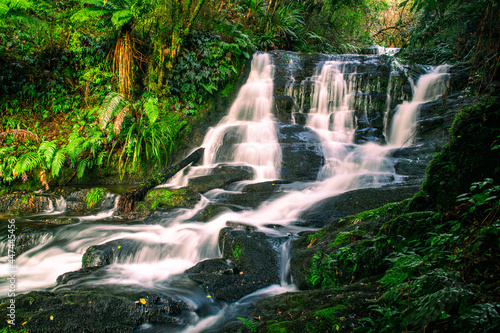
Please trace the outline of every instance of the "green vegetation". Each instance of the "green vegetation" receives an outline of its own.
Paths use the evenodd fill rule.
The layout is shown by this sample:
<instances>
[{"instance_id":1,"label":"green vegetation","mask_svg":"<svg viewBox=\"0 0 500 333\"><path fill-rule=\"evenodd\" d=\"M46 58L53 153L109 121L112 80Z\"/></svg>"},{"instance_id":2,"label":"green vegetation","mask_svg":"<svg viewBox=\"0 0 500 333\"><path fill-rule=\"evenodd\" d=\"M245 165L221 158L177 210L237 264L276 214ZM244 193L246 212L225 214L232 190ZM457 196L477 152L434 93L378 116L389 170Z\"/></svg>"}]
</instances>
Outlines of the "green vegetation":
<instances>
[{"instance_id":1,"label":"green vegetation","mask_svg":"<svg viewBox=\"0 0 500 333\"><path fill-rule=\"evenodd\" d=\"M233 251L233 256L236 261L239 261L240 257L240 254L241 256L243 250L240 245L236 245Z\"/></svg>"},{"instance_id":2,"label":"green vegetation","mask_svg":"<svg viewBox=\"0 0 500 333\"><path fill-rule=\"evenodd\" d=\"M353 51L373 42L373 32L383 28L383 12L398 7L395 1L351 0L324 1L254 0L227 1L223 0L85 0L61 2L53 0L35 1L0 0L0 62L4 65L0 79L0 110L2 117L0 128L0 184L23 188L49 187L64 184L76 177L89 179L96 173L130 179L141 177L145 170L155 170L165 164L182 135L189 133L191 124L208 109L215 94L227 94L233 87L234 79L254 51L280 48L309 52L337 52Z\"/></svg>"},{"instance_id":3,"label":"green vegetation","mask_svg":"<svg viewBox=\"0 0 500 333\"><path fill-rule=\"evenodd\" d=\"M334 222L330 226L309 235L304 235L296 241L292 265L305 262L304 271L299 270L294 273L294 282L305 291L285 296L276 296L273 302L262 300L253 316L262 316L257 329L268 332L277 323L287 331L326 332L418 332L423 331L440 332L452 329L458 332L496 332L500 326L500 286L498 282L500 253L500 192L498 160L498 103L496 97L490 97L458 114L452 128L450 141L432 161L423 190L410 199L385 206ZM268 303L276 308L269 308Z\"/></svg>"},{"instance_id":4,"label":"green vegetation","mask_svg":"<svg viewBox=\"0 0 500 333\"><path fill-rule=\"evenodd\" d=\"M90 209L97 205L97 204L101 203L104 198L105 192L103 188L92 188L87 194L86 196L87 208Z\"/></svg>"}]
</instances>

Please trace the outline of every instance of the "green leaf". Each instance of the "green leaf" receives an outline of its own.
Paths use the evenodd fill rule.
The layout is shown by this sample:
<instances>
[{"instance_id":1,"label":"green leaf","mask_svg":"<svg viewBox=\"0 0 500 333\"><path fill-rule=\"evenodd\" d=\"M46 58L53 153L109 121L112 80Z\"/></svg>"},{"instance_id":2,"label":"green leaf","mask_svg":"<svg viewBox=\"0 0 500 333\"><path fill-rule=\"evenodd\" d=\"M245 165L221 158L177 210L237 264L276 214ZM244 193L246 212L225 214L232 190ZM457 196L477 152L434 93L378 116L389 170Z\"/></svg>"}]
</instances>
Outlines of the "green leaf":
<instances>
[{"instance_id":1,"label":"green leaf","mask_svg":"<svg viewBox=\"0 0 500 333\"><path fill-rule=\"evenodd\" d=\"M59 173L66 159L65 150L66 149L59 149L54 156L52 163L51 172L52 176L54 177L58 176Z\"/></svg>"},{"instance_id":2,"label":"green leaf","mask_svg":"<svg viewBox=\"0 0 500 333\"><path fill-rule=\"evenodd\" d=\"M124 10L119 10L114 12L112 17L111 20L113 24L114 25L119 28L120 27L129 22L132 18L133 17L132 12L130 9L122 9Z\"/></svg>"},{"instance_id":3,"label":"green leaf","mask_svg":"<svg viewBox=\"0 0 500 333\"><path fill-rule=\"evenodd\" d=\"M78 165L77 168L77 176L78 178L82 178L84 174L86 166L87 166L87 160L81 160Z\"/></svg>"},{"instance_id":4,"label":"green leaf","mask_svg":"<svg viewBox=\"0 0 500 333\"><path fill-rule=\"evenodd\" d=\"M150 125L152 125L157 119L159 115L159 109L157 105L158 100L156 99L158 98L152 98L152 97L148 99L144 105L144 109L148 117Z\"/></svg>"}]
</instances>

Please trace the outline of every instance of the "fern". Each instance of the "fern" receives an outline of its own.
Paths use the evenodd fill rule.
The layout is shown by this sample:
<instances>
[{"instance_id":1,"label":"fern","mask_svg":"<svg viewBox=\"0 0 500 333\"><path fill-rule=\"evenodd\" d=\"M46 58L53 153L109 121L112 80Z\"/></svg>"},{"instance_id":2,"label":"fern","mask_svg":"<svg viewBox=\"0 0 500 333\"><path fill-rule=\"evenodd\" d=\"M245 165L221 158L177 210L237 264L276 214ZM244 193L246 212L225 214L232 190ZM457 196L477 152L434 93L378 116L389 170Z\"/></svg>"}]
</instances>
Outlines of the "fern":
<instances>
[{"instance_id":1,"label":"fern","mask_svg":"<svg viewBox=\"0 0 500 333\"><path fill-rule=\"evenodd\" d=\"M40 164L41 160L39 156L36 152L29 152L24 154L18 159L18 160L14 168L14 177L15 177L19 174L30 171L34 168Z\"/></svg>"},{"instance_id":2,"label":"fern","mask_svg":"<svg viewBox=\"0 0 500 333\"><path fill-rule=\"evenodd\" d=\"M257 332L257 324L254 322L248 319L241 317L237 317L242 323L244 325L252 332Z\"/></svg>"},{"instance_id":3,"label":"fern","mask_svg":"<svg viewBox=\"0 0 500 333\"><path fill-rule=\"evenodd\" d=\"M78 165L77 168L77 176L78 178L82 178L84 174L88 161L86 160L81 160Z\"/></svg>"},{"instance_id":4,"label":"fern","mask_svg":"<svg viewBox=\"0 0 500 333\"><path fill-rule=\"evenodd\" d=\"M53 142L47 141L43 141L40 145L38 149L38 154L44 161L47 166L50 166L52 162L54 156L57 150L57 145Z\"/></svg>"},{"instance_id":5,"label":"fern","mask_svg":"<svg viewBox=\"0 0 500 333\"><path fill-rule=\"evenodd\" d=\"M149 98L144 105L144 110L146 113L148 117L151 126L155 121L156 121L159 115L159 109L157 105L158 100L156 99L158 98Z\"/></svg>"},{"instance_id":6,"label":"fern","mask_svg":"<svg viewBox=\"0 0 500 333\"><path fill-rule=\"evenodd\" d=\"M111 20L113 24L117 27L121 27L122 26L131 20L133 16L131 10L129 9L121 9L123 10L118 10L114 12L112 17Z\"/></svg>"},{"instance_id":7,"label":"fern","mask_svg":"<svg viewBox=\"0 0 500 333\"><path fill-rule=\"evenodd\" d=\"M98 112L99 119L100 121L100 125L101 129L106 128L109 122L117 111L124 108L128 103L125 99L124 95L116 92L110 92L105 98L101 107Z\"/></svg>"},{"instance_id":8,"label":"fern","mask_svg":"<svg viewBox=\"0 0 500 333\"><path fill-rule=\"evenodd\" d=\"M109 12L110 11L101 9L94 7L88 7L80 10L71 16L71 20L77 22L81 22L89 20L93 20L105 15L109 13Z\"/></svg>"},{"instance_id":9,"label":"fern","mask_svg":"<svg viewBox=\"0 0 500 333\"><path fill-rule=\"evenodd\" d=\"M63 148L58 151L54 155L51 167L51 173L53 177L59 176L58 175L66 159L65 150L65 148Z\"/></svg>"}]
</instances>

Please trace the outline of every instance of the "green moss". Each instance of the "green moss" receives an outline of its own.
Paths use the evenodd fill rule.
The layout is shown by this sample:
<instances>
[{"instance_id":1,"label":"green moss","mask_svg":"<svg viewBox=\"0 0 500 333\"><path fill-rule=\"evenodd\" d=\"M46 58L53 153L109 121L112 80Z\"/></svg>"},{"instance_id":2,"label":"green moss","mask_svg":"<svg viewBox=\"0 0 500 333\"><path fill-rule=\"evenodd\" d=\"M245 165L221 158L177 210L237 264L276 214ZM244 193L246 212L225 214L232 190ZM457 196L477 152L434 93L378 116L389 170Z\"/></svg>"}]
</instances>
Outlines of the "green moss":
<instances>
[{"instance_id":1,"label":"green moss","mask_svg":"<svg viewBox=\"0 0 500 333\"><path fill-rule=\"evenodd\" d=\"M187 203L186 197L187 193L185 189L168 190L166 189L153 189L146 195L145 201L151 210L155 210L159 207L165 208L169 208L184 207Z\"/></svg>"},{"instance_id":2,"label":"green moss","mask_svg":"<svg viewBox=\"0 0 500 333\"><path fill-rule=\"evenodd\" d=\"M435 156L428 167L426 179L422 187L429 195L431 200L435 202L441 210L449 209L454 205L457 195L467 192L470 184L488 178L493 178L496 182L500 181L500 155L497 150L492 150L500 134L500 103L496 97L484 102L470 108L462 110L456 117L450 132L451 136L450 140L440 153Z\"/></svg>"},{"instance_id":3,"label":"green moss","mask_svg":"<svg viewBox=\"0 0 500 333\"><path fill-rule=\"evenodd\" d=\"M284 333L288 332L287 327L289 325L293 322L289 321L282 321L284 322L279 322L268 326L267 331L269 333Z\"/></svg>"},{"instance_id":4,"label":"green moss","mask_svg":"<svg viewBox=\"0 0 500 333\"><path fill-rule=\"evenodd\" d=\"M236 261L239 261L240 256L243 250L242 249L240 245L238 245L234 248L233 252L233 256Z\"/></svg>"},{"instance_id":5,"label":"green moss","mask_svg":"<svg viewBox=\"0 0 500 333\"><path fill-rule=\"evenodd\" d=\"M336 319L334 318L339 316L336 315L336 313L345 309L346 307L345 305L341 304L332 307L324 309L317 311L312 315L315 317L323 317L330 320Z\"/></svg>"}]
</instances>

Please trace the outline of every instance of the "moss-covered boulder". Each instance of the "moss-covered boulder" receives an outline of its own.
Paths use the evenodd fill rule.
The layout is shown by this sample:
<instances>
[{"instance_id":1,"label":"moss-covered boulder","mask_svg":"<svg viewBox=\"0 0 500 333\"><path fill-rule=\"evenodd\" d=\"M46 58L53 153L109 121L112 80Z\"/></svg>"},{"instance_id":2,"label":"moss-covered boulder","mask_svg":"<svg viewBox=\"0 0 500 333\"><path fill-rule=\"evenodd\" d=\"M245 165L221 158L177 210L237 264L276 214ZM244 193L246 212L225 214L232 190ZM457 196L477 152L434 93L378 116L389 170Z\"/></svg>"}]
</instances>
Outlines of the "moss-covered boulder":
<instances>
[{"instance_id":1,"label":"moss-covered boulder","mask_svg":"<svg viewBox=\"0 0 500 333\"><path fill-rule=\"evenodd\" d=\"M487 178L492 178L496 183L500 183L500 156L498 148L500 145L500 101L497 97L480 103L473 107L462 110L457 116L450 133L451 139L442 150L431 162L427 171L428 175L423 185L423 189L429 194L432 200L443 210L451 208L459 194L467 192L471 183L481 181Z\"/></svg>"},{"instance_id":2,"label":"moss-covered boulder","mask_svg":"<svg viewBox=\"0 0 500 333\"><path fill-rule=\"evenodd\" d=\"M194 207L201 197L199 193L186 188L178 189L157 188L149 191L143 202L139 202L136 209L140 211L155 210L159 209L162 210L167 210L177 208L190 208Z\"/></svg>"}]
</instances>

